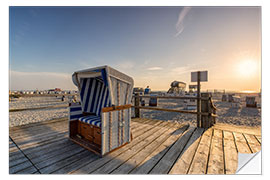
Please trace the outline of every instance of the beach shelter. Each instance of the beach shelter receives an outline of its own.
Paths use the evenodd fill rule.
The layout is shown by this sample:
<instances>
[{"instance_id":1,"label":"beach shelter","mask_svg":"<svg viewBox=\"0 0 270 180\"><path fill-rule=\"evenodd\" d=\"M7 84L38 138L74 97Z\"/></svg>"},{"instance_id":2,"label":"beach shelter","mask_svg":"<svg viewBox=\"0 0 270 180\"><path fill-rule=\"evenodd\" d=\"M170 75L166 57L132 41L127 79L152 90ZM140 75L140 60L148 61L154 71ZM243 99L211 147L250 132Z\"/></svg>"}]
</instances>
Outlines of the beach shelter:
<instances>
[{"instance_id":1,"label":"beach shelter","mask_svg":"<svg viewBox=\"0 0 270 180\"><path fill-rule=\"evenodd\" d=\"M133 86L134 82L132 78L108 66L103 66L101 67L92 68L74 72L72 76L72 81L78 88L80 99L80 103L71 103L69 109L69 136L71 140L92 151L98 154L103 155L126 144L131 141L131 132L130 128L131 114L131 102Z\"/></svg>"}]
</instances>

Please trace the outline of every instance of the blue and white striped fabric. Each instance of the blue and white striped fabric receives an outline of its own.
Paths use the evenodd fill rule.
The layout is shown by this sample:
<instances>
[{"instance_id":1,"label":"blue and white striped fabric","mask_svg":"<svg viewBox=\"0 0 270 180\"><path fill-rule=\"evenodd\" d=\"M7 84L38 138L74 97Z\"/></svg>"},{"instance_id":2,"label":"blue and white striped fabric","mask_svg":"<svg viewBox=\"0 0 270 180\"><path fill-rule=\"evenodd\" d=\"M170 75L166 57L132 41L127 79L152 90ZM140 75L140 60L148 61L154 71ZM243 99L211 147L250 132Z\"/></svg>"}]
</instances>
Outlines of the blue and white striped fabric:
<instances>
[{"instance_id":1,"label":"blue and white striped fabric","mask_svg":"<svg viewBox=\"0 0 270 180\"><path fill-rule=\"evenodd\" d=\"M90 125L94 125L100 127L101 127L101 117L99 116L89 115L91 116L87 116L81 117L80 116L79 121L90 124Z\"/></svg>"},{"instance_id":2,"label":"blue and white striped fabric","mask_svg":"<svg viewBox=\"0 0 270 180\"><path fill-rule=\"evenodd\" d=\"M79 104L72 104L69 108L69 120L76 120L81 117L83 116L82 111L81 105Z\"/></svg>"},{"instance_id":3,"label":"blue and white striped fabric","mask_svg":"<svg viewBox=\"0 0 270 180\"><path fill-rule=\"evenodd\" d=\"M80 81L81 86L80 95L81 99L82 107L83 112L95 113L97 116L101 116L101 112L103 107L106 107L111 106L111 102L109 98L109 90L107 86L100 80L101 78L102 77L98 77L94 78L81 78Z\"/></svg>"}]
</instances>

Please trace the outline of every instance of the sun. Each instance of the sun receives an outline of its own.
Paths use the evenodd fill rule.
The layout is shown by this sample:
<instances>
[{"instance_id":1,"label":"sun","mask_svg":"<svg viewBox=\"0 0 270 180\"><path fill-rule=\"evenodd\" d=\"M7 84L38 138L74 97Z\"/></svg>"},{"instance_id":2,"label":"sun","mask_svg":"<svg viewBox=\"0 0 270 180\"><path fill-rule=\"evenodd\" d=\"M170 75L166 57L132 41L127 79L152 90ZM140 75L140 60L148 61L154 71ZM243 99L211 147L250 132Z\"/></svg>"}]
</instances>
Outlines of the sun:
<instances>
[{"instance_id":1,"label":"sun","mask_svg":"<svg viewBox=\"0 0 270 180\"><path fill-rule=\"evenodd\" d=\"M238 65L237 70L240 76L245 77L250 77L256 75L256 74L258 71L258 62L254 60L250 59L245 60L241 61Z\"/></svg>"}]
</instances>

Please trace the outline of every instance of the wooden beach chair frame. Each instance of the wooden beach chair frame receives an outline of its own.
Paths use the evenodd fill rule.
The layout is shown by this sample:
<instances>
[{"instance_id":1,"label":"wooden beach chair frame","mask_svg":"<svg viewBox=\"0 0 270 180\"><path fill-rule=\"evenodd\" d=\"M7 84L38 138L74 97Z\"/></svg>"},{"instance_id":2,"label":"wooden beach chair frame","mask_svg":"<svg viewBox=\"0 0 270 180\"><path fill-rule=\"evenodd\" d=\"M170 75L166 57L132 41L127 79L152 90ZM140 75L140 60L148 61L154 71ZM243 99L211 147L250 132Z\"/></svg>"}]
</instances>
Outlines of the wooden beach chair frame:
<instances>
[{"instance_id":1,"label":"wooden beach chair frame","mask_svg":"<svg viewBox=\"0 0 270 180\"><path fill-rule=\"evenodd\" d=\"M130 122L131 120L131 105L132 91L134 82L132 78L108 66L103 66L79 71L75 72L72 76L73 83L78 87L81 103L71 103L69 109L69 138L74 142L89 150L94 152L102 156L130 142L131 138Z\"/></svg>"}]
</instances>

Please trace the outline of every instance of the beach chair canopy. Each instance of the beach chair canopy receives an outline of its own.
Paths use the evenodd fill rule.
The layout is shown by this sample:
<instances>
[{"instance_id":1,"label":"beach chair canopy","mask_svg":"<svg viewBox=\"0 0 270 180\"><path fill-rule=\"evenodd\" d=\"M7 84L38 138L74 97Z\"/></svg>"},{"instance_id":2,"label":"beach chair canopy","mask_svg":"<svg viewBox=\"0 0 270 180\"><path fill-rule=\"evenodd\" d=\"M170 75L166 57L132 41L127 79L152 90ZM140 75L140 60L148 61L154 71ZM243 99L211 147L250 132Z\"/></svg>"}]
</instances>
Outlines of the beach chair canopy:
<instances>
[{"instance_id":1,"label":"beach chair canopy","mask_svg":"<svg viewBox=\"0 0 270 180\"><path fill-rule=\"evenodd\" d=\"M80 95L82 110L84 112L90 113L94 113L95 115L100 116L102 111L102 108L107 107L124 105L131 104L132 92L134 82L132 78L108 66L103 66L77 71L72 75L72 81L78 88Z\"/></svg>"}]
</instances>

